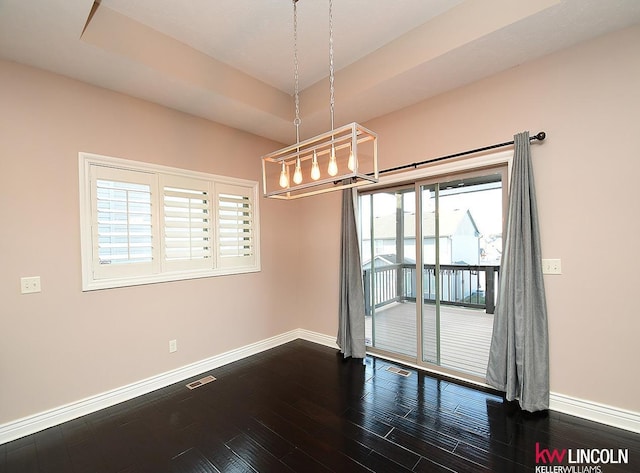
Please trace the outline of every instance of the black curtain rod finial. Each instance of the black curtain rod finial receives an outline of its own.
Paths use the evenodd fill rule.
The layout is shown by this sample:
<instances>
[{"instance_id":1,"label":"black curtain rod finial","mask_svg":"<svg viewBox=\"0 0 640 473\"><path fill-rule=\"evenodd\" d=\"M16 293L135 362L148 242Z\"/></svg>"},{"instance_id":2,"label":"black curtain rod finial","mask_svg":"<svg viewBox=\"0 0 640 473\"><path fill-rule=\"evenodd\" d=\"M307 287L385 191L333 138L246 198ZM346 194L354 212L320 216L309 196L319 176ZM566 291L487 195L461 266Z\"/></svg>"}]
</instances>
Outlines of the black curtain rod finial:
<instances>
[{"instance_id":1,"label":"black curtain rod finial","mask_svg":"<svg viewBox=\"0 0 640 473\"><path fill-rule=\"evenodd\" d=\"M539 133L533 136L532 138L536 139L540 141L543 141L546 137L546 133L544 132L539 132Z\"/></svg>"}]
</instances>

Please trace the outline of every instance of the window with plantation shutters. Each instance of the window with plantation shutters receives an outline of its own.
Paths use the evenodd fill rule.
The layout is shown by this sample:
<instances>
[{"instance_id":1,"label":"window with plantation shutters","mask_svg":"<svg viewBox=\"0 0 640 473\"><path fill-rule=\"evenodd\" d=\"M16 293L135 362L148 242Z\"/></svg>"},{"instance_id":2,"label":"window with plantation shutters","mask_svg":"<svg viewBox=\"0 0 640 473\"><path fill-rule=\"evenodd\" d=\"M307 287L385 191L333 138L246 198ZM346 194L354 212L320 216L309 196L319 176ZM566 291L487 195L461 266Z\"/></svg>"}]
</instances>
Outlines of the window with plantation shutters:
<instances>
[{"instance_id":1,"label":"window with plantation shutters","mask_svg":"<svg viewBox=\"0 0 640 473\"><path fill-rule=\"evenodd\" d=\"M208 174L84 153L79 153L83 290L90 290L259 271L259 228L257 202L257 182Z\"/></svg>"}]
</instances>

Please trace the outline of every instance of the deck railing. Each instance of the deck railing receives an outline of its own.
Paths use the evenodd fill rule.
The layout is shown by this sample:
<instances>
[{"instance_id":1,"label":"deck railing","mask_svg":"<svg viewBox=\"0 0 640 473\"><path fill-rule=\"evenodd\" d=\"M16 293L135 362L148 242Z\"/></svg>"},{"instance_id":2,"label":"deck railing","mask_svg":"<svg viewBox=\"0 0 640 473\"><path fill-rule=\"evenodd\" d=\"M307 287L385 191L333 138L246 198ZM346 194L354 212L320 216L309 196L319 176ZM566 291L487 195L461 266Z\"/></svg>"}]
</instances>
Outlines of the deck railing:
<instances>
[{"instance_id":1,"label":"deck railing","mask_svg":"<svg viewBox=\"0 0 640 473\"><path fill-rule=\"evenodd\" d=\"M439 265L440 303L450 305L485 309L488 314L494 314L497 291L499 272L499 266L462 265ZM411 301L416 303L419 292L416 287L416 264L393 264L375 268L373 274L371 269L363 270L366 315L371 314L371 304L378 308L393 302ZM424 264L423 269L423 281L422 298L425 303L435 303L436 295L436 265Z\"/></svg>"}]
</instances>

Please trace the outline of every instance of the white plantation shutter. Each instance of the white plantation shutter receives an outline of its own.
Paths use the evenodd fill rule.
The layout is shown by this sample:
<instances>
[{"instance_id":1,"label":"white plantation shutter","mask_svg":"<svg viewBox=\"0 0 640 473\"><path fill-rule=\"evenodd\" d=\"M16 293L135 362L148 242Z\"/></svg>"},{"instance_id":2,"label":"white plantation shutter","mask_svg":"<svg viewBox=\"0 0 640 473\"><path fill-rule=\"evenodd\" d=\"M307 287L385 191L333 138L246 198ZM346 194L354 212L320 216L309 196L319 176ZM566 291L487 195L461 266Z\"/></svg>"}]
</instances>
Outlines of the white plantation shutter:
<instances>
[{"instance_id":1,"label":"white plantation shutter","mask_svg":"<svg viewBox=\"0 0 640 473\"><path fill-rule=\"evenodd\" d=\"M162 180L163 198L163 216L162 220L164 236L163 243L163 265L168 270L181 270L211 268L213 264L212 260L213 234L210 183L206 181L174 176L163 176Z\"/></svg>"},{"instance_id":2,"label":"white plantation shutter","mask_svg":"<svg viewBox=\"0 0 640 473\"><path fill-rule=\"evenodd\" d=\"M94 263L93 272L96 279L145 274L153 270L156 264L155 257L157 241L154 235L157 231L152 210L152 201L155 190L155 176L142 172L130 171L97 166L92 166L91 173L92 201L95 205L93 214L92 229L93 257Z\"/></svg>"},{"instance_id":3,"label":"white plantation shutter","mask_svg":"<svg viewBox=\"0 0 640 473\"><path fill-rule=\"evenodd\" d=\"M259 218L257 196L258 182L79 152L82 273L83 291L259 271Z\"/></svg>"},{"instance_id":4,"label":"white plantation shutter","mask_svg":"<svg viewBox=\"0 0 640 473\"><path fill-rule=\"evenodd\" d=\"M218 229L218 263L221 268L239 268L256 264L256 240L255 198L252 187L222 184L216 184L216 198L218 209L217 225Z\"/></svg>"}]
</instances>

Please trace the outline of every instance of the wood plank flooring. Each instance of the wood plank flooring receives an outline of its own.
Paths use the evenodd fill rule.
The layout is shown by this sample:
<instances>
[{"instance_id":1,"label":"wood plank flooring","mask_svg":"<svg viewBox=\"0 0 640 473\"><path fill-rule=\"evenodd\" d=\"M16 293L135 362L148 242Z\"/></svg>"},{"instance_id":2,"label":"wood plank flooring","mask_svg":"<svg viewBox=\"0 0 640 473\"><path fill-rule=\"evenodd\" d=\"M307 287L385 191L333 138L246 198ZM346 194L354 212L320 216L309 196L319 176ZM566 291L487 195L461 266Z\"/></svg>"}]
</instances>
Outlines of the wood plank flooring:
<instances>
[{"instance_id":1,"label":"wood plank flooring","mask_svg":"<svg viewBox=\"0 0 640 473\"><path fill-rule=\"evenodd\" d=\"M218 380L190 391L181 383L0 446L0 473L97 473L322 472L536 472L536 463L536 443L539 449L627 449L629 464L603 464L599 470L572 470L611 472L640 471L640 435L557 413L525 414L499 396L407 368L411 375L405 377L385 371L392 363L379 359L345 360L333 349L299 340L209 372Z\"/></svg>"}]
</instances>

